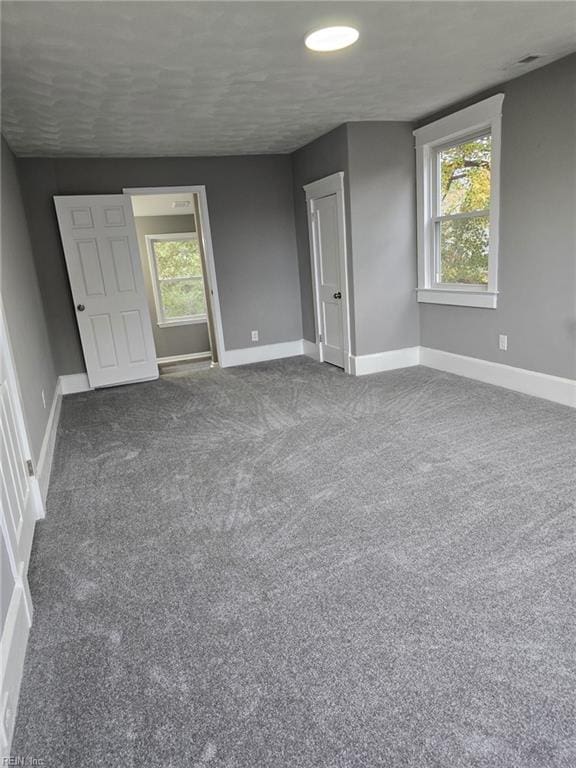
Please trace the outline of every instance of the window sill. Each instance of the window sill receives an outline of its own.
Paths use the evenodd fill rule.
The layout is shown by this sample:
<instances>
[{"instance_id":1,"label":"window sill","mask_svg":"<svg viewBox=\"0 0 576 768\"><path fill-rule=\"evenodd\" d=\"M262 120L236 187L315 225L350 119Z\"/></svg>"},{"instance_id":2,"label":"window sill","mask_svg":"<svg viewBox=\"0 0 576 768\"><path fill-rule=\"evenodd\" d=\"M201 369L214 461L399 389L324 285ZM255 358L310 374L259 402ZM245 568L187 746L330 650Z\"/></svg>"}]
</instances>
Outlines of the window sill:
<instances>
[{"instance_id":1,"label":"window sill","mask_svg":"<svg viewBox=\"0 0 576 768\"><path fill-rule=\"evenodd\" d=\"M448 305L483 308L496 309L498 292L475 289L418 288L417 291L417 298L418 302Z\"/></svg>"},{"instance_id":2,"label":"window sill","mask_svg":"<svg viewBox=\"0 0 576 768\"><path fill-rule=\"evenodd\" d=\"M180 320L169 321L157 322L157 326L161 328L169 328L179 326L194 324L207 323L207 316L198 316L198 317L182 319Z\"/></svg>"}]
</instances>

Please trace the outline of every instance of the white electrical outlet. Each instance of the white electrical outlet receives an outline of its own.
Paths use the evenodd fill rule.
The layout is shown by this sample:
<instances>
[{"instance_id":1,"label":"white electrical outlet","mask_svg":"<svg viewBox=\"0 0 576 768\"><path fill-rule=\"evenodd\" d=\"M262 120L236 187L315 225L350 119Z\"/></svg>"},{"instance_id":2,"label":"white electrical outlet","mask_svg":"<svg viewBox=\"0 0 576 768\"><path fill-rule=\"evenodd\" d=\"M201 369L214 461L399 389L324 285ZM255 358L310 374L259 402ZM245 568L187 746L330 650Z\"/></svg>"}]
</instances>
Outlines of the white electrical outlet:
<instances>
[{"instance_id":1,"label":"white electrical outlet","mask_svg":"<svg viewBox=\"0 0 576 768\"><path fill-rule=\"evenodd\" d=\"M251 341L254 342L258 342L259 340L259 331L257 330L252 330L251 333Z\"/></svg>"},{"instance_id":2,"label":"white electrical outlet","mask_svg":"<svg viewBox=\"0 0 576 768\"><path fill-rule=\"evenodd\" d=\"M499 334L499 349L502 351L507 351L507 347L508 343L507 339L507 335L503 334Z\"/></svg>"},{"instance_id":3,"label":"white electrical outlet","mask_svg":"<svg viewBox=\"0 0 576 768\"><path fill-rule=\"evenodd\" d=\"M43 403L43 407L46 408L46 406L45 393L43 389L41 392L42 401Z\"/></svg>"}]
</instances>

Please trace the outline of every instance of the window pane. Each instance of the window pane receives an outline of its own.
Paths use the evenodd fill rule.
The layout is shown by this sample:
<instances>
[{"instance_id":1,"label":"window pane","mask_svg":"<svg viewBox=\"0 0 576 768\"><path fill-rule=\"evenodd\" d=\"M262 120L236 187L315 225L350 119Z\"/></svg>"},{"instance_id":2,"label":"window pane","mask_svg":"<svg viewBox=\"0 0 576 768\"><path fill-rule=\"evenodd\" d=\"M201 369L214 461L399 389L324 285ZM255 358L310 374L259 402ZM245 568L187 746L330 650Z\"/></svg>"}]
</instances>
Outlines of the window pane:
<instances>
[{"instance_id":1,"label":"window pane","mask_svg":"<svg viewBox=\"0 0 576 768\"><path fill-rule=\"evenodd\" d=\"M153 245L159 279L178 277L202 276L202 271L198 241L194 240L154 240Z\"/></svg>"},{"instance_id":2,"label":"window pane","mask_svg":"<svg viewBox=\"0 0 576 768\"><path fill-rule=\"evenodd\" d=\"M202 315L206 314L206 305L203 281L199 279L189 279L191 280L169 281L160 283L160 290L164 312L164 316L166 320L175 319L195 315Z\"/></svg>"},{"instance_id":3,"label":"window pane","mask_svg":"<svg viewBox=\"0 0 576 768\"><path fill-rule=\"evenodd\" d=\"M489 209L490 200L490 174L491 152L491 135L486 135L443 150L439 152L440 184L441 189L440 202L440 215L444 215Z\"/></svg>"},{"instance_id":4,"label":"window pane","mask_svg":"<svg viewBox=\"0 0 576 768\"><path fill-rule=\"evenodd\" d=\"M486 285L488 278L489 219L485 216L442 221L438 223L439 229L439 246L440 258L438 282L443 283L477 284Z\"/></svg>"}]
</instances>

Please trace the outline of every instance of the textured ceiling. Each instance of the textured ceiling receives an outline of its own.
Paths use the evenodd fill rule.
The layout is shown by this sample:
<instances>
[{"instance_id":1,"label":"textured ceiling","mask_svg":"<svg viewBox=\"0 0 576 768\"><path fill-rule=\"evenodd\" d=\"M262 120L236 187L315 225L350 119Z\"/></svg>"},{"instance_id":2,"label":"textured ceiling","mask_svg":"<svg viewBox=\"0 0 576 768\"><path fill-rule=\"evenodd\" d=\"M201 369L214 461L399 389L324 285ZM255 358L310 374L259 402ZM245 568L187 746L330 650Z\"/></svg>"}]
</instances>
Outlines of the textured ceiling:
<instances>
[{"instance_id":1,"label":"textured ceiling","mask_svg":"<svg viewBox=\"0 0 576 768\"><path fill-rule=\"evenodd\" d=\"M2 4L3 68L3 133L18 155L115 156L235 154L289 152L343 122L357 120L414 120L486 87L514 77L576 49L576 4L572 2L203 2L6 2ZM351 49L331 54L312 54L303 47L304 34L317 26L336 22L354 23L361 31L360 41ZM545 55L536 65L520 68L516 61L531 52Z\"/></svg>"}]
</instances>

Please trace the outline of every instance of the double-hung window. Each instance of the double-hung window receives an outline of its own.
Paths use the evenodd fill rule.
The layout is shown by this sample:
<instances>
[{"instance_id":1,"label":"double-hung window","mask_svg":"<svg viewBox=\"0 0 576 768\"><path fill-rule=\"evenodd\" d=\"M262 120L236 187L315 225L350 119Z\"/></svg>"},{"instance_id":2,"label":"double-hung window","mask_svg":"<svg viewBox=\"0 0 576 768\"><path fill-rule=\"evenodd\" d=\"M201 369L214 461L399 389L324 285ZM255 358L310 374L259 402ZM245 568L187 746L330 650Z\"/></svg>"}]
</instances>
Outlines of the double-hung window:
<instances>
[{"instance_id":1,"label":"double-hung window","mask_svg":"<svg viewBox=\"0 0 576 768\"><path fill-rule=\"evenodd\" d=\"M146 239L150 263L150 270L156 309L158 326L168 326L207 321L207 312L203 269L197 233L178 233L174 234L146 235Z\"/></svg>"},{"instance_id":2,"label":"double-hung window","mask_svg":"<svg viewBox=\"0 0 576 768\"><path fill-rule=\"evenodd\" d=\"M497 307L500 139L503 93L416 130L418 213L418 300L424 302L490 308Z\"/></svg>"}]
</instances>

